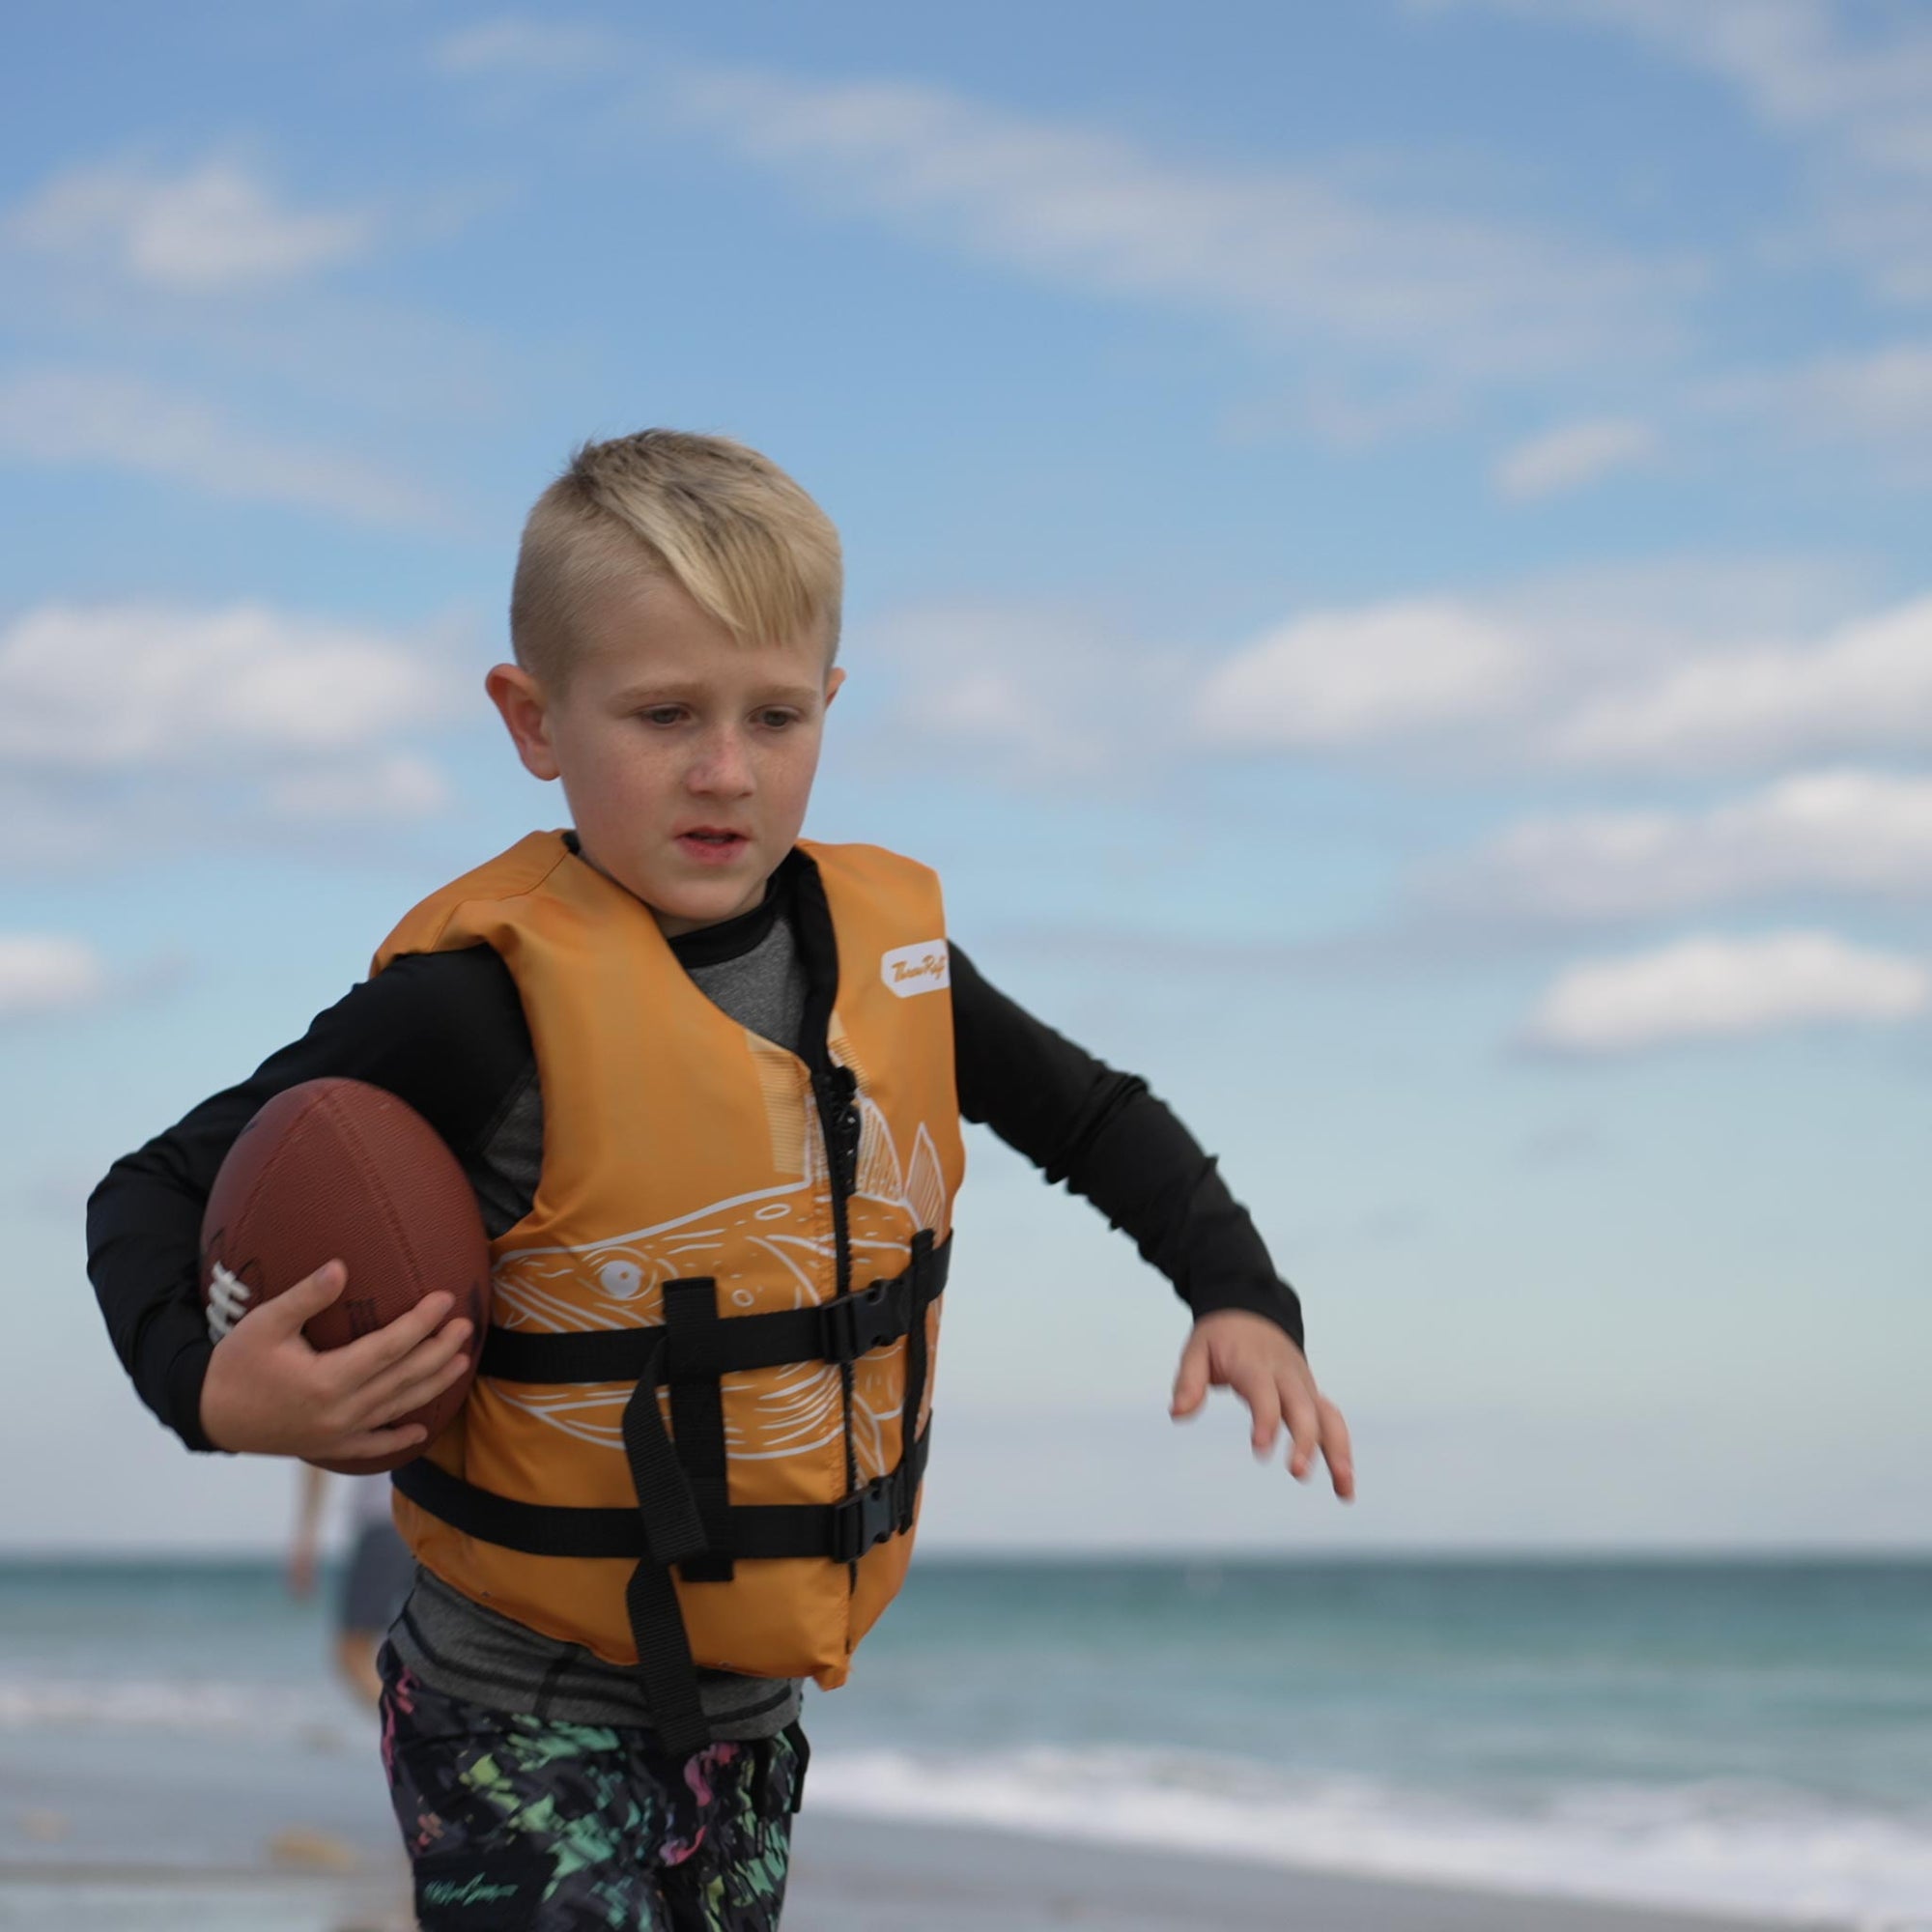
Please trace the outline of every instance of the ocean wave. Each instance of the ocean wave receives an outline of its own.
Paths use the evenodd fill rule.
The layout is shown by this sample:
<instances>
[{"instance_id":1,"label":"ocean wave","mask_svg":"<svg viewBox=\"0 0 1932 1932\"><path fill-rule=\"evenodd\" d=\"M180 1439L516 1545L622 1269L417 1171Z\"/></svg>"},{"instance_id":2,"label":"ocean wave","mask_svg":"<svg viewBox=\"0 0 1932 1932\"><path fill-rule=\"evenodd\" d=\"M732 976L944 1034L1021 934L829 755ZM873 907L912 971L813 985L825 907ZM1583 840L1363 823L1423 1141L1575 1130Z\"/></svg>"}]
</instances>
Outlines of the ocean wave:
<instances>
[{"instance_id":1,"label":"ocean wave","mask_svg":"<svg viewBox=\"0 0 1932 1932\"><path fill-rule=\"evenodd\" d=\"M1366 1776L1300 1777L1258 1762L1173 1748L1033 1747L994 1752L851 1748L822 1742L814 1754L810 1794L815 1807L944 1824L979 1825L1054 1837L1149 1846L1364 1876L1855 1926L1861 1932L1932 1932L1932 1806L1887 1811L1771 1784L1710 1780L1670 1784L1567 1781L1511 1804L1438 1794ZM0 1733L41 1729L243 1738L253 1747L302 1748L341 1730L342 1701L330 1684L184 1677L114 1680L0 1677Z\"/></svg>"},{"instance_id":2,"label":"ocean wave","mask_svg":"<svg viewBox=\"0 0 1932 1932\"><path fill-rule=\"evenodd\" d=\"M340 1724L340 1700L324 1690L310 1690L280 1683L224 1680L79 1680L0 1678L0 1732L43 1728L155 1731L198 1735L244 1735L253 1739L286 1736L292 1740Z\"/></svg>"},{"instance_id":3,"label":"ocean wave","mask_svg":"<svg viewBox=\"0 0 1932 1932\"><path fill-rule=\"evenodd\" d=\"M1569 1786L1514 1809L1442 1799L1365 1778L1298 1779L1260 1764L1167 1750L1035 1748L974 1756L819 1749L810 1778L814 1805L935 1823L975 1824L1048 1836L1148 1845L1358 1875L1688 1910L1734 1911L1797 1921L1824 1919L1872 1932L1932 1927L1932 1807L1917 1816L1888 1816L1833 1805L1818 1796L1739 1783Z\"/></svg>"}]
</instances>

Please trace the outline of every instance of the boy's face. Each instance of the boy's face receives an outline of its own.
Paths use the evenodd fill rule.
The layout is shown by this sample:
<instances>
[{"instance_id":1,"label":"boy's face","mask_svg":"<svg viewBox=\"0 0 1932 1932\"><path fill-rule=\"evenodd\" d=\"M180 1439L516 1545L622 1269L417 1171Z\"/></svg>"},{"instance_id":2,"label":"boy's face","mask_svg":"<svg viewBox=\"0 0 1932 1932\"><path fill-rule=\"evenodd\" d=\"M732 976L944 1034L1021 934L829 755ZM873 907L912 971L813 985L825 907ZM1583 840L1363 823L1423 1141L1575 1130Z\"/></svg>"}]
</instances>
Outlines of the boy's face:
<instances>
[{"instance_id":1,"label":"boy's face","mask_svg":"<svg viewBox=\"0 0 1932 1932\"><path fill-rule=\"evenodd\" d=\"M669 579L642 575L609 585L594 602L581 629L567 685L553 695L514 664L493 668L487 683L528 770L540 778L561 778L584 857L650 906L668 936L729 919L760 903L768 878L799 837L818 759L825 710L843 678L815 636L777 644L741 644Z\"/></svg>"}]
</instances>

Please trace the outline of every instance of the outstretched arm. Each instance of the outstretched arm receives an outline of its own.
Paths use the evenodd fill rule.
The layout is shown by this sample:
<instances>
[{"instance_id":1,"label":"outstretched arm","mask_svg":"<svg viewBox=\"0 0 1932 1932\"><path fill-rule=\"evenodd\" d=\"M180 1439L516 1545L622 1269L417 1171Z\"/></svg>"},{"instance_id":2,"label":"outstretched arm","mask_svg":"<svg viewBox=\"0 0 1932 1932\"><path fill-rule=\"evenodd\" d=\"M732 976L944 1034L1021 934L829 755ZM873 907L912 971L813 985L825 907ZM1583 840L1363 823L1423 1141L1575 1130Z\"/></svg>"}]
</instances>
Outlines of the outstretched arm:
<instances>
[{"instance_id":1,"label":"outstretched arm","mask_svg":"<svg viewBox=\"0 0 1932 1932\"><path fill-rule=\"evenodd\" d=\"M1286 1421L1292 1437L1291 1469L1305 1480L1318 1454L1327 1462L1338 1496L1353 1495L1351 1452L1341 1413L1319 1393L1302 1352L1303 1327L1298 1298L1278 1274L1249 1215L1228 1191L1214 1160L1139 1077L1110 1068L989 984L955 944L951 948L957 1088L962 1115L990 1128L1055 1181L1093 1203L1171 1281L1197 1321L1182 1355L1172 1411L1179 1419L1199 1409L1209 1386L1231 1386L1251 1410L1256 1453L1268 1454Z\"/></svg>"}]
</instances>

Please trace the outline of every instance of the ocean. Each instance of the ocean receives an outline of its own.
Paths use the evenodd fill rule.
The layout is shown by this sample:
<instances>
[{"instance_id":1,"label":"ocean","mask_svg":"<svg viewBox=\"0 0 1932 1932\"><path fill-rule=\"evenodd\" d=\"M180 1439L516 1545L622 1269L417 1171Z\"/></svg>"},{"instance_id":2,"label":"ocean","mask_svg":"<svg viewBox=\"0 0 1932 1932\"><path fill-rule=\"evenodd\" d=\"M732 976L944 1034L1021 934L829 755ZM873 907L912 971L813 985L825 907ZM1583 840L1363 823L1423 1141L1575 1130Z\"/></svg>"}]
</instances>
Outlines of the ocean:
<instances>
[{"instance_id":1,"label":"ocean","mask_svg":"<svg viewBox=\"0 0 1932 1932\"><path fill-rule=\"evenodd\" d=\"M953 1821L1367 1874L1891 1928L1932 1923L1932 1561L1625 1560L983 1561L926 1556L839 1692L809 1698L812 1806L937 1822ZM0 1863L71 1860L246 1866L279 1832L390 1843L370 1725L326 1675L323 1602L292 1603L272 1563L15 1562L0 1565Z\"/></svg>"}]
</instances>

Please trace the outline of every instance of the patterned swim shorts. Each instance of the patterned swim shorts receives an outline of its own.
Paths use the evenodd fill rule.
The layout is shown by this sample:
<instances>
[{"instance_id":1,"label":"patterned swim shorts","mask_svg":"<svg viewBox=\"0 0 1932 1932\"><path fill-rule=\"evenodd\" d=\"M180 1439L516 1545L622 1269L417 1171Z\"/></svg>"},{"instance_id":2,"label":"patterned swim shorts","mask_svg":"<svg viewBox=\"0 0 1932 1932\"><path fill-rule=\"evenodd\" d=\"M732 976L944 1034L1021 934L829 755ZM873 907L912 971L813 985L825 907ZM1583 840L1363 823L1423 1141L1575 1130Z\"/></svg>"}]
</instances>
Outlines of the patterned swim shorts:
<instances>
[{"instance_id":1,"label":"patterned swim shorts","mask_svg":"<svg viewBox=\"0 0 1932 1932\"><path fill-rule=\"evenodd\" d=\"M716 1744L686 1759L665 1754L650 1730L549 1721L446 1696L426 1686L384 1646L381 1656L383 1753L394 1807L412 1864L421 1932L769 1932L778 1925L787 1877L791 1830L809 1752L797 1725L767 1741Z\"/></svg>"}]
</instances>

